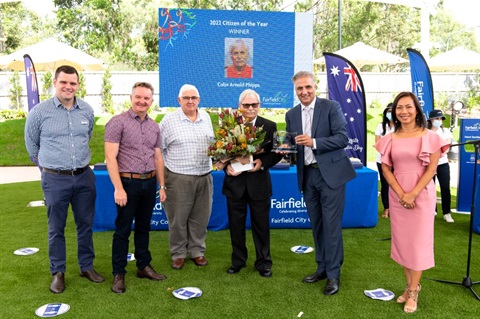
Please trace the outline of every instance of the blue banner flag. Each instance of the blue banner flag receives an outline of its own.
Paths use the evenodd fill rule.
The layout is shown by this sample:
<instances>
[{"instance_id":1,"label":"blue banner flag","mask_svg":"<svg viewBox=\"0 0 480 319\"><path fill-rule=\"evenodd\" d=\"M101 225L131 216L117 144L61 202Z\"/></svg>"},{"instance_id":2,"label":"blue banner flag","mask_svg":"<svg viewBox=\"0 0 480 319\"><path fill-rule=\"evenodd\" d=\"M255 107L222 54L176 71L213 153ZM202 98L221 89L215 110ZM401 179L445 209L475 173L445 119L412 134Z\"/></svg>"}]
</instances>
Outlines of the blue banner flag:
<instances>
[{"instance_id":1,"label":"blue banner flag","mask_svg":"<svg viewBox=\"0 0 480 319\"><path fill-rule=\"evenodd\" d=\"M433 89L432 80L429 68L424 58L421 53L414 49L407 48L407 50L410 62L410 66L412 83L412 91L417 97L427 119L431 110L434 109L434 94Z\"/></svg>"},{"instance_id":2,"label":"blue banner flag","mask_svg":"<svg viewBox=\"0 0 480 319\"><path fill-rule=\"evenodd\" d=\"M33 107L39 103L39 98L38 85L35 68L33 62L31 58L28 54L24 54L24 62L26 78L27 90L28 108L29 112Z\"/></svg>"},{"instance_id":3,"label":"blue banner flag","mask_svg":"<svg viewBox=\"0 0 480 319\"><path fill-rule=\"evenodd\" d=\"M366 105L364 85L358 71L352 63L343 57L336 54L323 52L325 59L327 72L328 94L330 99L339 102L341 106L347 121L347 131L349 142L346 150L350 157L356 158L360 160L365 167L367 165L366 160Z\"/></svg>"}]
</instances>

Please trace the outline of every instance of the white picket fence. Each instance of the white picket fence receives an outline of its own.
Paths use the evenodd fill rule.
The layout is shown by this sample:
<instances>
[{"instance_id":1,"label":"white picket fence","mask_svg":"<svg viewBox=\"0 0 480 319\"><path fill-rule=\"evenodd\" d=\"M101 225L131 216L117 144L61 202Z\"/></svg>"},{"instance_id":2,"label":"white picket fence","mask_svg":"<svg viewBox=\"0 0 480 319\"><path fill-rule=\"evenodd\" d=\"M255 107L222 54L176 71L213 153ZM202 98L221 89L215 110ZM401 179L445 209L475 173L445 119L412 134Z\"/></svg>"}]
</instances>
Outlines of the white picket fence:
<instances>
[{"instance_id":1,"label":"white picket fence","mask_svg":"<svg viewBox=\"0 0 480 319\"><path fill-rule=\"evenodd\" d=\"M411 82L410 73L370 73L366 72L360 74L364 83L367 102L367 107L374 101L379 101L381 106L389 103L399 91L411 91ZM158 94L162 92L159 88L159 76L158 72L111 72L111 82L112 86L111 93L115 104L119 105L129 100L132 85L138 81L144 81L149 82L155 87L155 101L159 101ZM468 91L468 89L465 84L465 80L469 77L475 76L475 73L445 73L435 72L431 74L436 98L441 95L449 97L447 99L456 100L461 95ZM84 99L95 109L95 113L99 115L103 113L101 106L101 96L103 72L84 72L86 83L86 89L87 95ZM0 72L0 110L5 109L10 109L10 79L14 73L11 72ZM319 93L322 96L326 96L327 86L326 73L322 72L317 74L317 78L320 80ZM25 109L27 109L25 75L22 71L20 74L20 82L24 90L22 97L22 101ZM43 73L39 72L38 77L39 83ZM439 108L446 108L446 105L435 105ZM175 107L178 105L173 105L170 107ZM206 104L201 106L208 107Z\"/></svg>"}]
</instances>

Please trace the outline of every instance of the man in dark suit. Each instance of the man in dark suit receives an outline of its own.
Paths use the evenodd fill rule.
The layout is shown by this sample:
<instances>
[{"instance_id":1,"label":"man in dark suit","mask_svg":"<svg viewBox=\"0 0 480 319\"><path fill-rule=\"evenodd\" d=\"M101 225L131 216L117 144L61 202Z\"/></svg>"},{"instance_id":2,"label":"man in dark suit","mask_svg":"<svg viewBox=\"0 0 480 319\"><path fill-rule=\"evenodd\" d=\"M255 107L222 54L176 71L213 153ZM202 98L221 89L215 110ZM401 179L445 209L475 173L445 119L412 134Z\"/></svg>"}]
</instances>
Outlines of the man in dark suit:
<instances>
[{"instance_id":1,"label":"man in dark suit","mask_svg":"<svg viewBox=\"0 0 480 319\"><path fill-rule=\"evenodd\" d=\"M340 269L344 258L341 221L344 208L345 196L345 184L357 175L344 149L348 143L346 123L341 107L337 102L319 98L315 96L316 86L314 74L300 70L292 79L300 103L286 113L286 126L288 132L297 132L296 142L298 146L297 162L298 186L304 197L311 222L316 252L317 271L303 278L303 282L312 283L327 278L327 283L324 291L325 295L332 295L338 292L340 281Z\"/></svg>"},{"instance_id":2,"label":"man in dark suit","mask_svg":"<svg viewBox=\"0 0 480 319\"><path fill-rule=\"evenodd\" d=\"M244 118L257 127L262 127L266 131L264 151L253 156L254 167L250 171L236 172L229 163L224 170L226 174L224 180L223 193L227 198L227 202L229 225L232 248L232 266L227 270L227 274L235 274L246 266L247 257L246 236L245 232L247 212L247 204L250 209L251 225L256 253L255 267L262 277L272 277L271 268L272 264L270 252L270 230L269 226L270 198L272 194L272 188L270 176L268 169L276 164L283 156L271 152L273 135L276 130L276 123L257 115L261 105L260 96L253 90L247 89L241 93L239 100L239 106Z\"/></svg>"}]
</instances>

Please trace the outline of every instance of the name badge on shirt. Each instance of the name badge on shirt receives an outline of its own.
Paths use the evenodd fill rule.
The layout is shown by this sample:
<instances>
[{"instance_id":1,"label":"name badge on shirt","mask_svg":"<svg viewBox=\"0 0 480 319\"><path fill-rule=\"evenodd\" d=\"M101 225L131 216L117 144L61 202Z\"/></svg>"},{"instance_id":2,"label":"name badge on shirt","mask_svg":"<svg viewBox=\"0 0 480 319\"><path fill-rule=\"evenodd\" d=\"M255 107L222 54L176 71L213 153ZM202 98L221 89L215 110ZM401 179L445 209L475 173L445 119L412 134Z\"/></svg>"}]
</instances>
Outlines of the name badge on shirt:
<instances>
[{"instance_id":1,"label":"name badge on shirt","mask_svg":"<svg viewBox=\"0 0 480 319\"><path fill-rule=\"evenodd\" d=\"M84 125L88 125L88 121L81 121L81 124Z\"/></svg>"}]
</instances>

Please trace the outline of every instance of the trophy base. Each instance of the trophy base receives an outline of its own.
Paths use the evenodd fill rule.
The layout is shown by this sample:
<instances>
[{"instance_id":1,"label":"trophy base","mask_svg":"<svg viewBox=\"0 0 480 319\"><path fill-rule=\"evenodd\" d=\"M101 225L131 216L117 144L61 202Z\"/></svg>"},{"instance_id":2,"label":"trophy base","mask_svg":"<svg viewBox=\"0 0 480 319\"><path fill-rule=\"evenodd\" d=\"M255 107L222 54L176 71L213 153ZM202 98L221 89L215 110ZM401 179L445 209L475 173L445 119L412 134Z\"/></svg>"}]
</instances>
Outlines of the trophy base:
<instances>
[{"instance_id":1,"label":"trophy base","mask_svg":"<svg viewBox=\"0 0 480 319\"><path fill-rule=\"evenodd\" d=\"M277 149L272 149L272 152L291 153L297 153L298 151L294 149L286 148L275 148Z\"/></svg>"}]
</instances>

